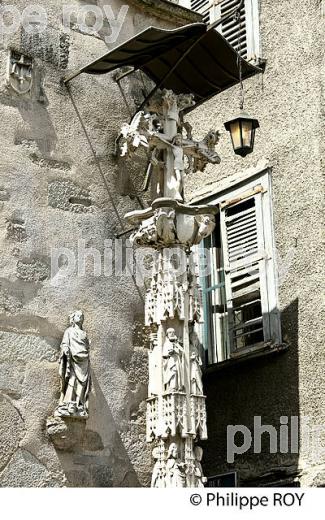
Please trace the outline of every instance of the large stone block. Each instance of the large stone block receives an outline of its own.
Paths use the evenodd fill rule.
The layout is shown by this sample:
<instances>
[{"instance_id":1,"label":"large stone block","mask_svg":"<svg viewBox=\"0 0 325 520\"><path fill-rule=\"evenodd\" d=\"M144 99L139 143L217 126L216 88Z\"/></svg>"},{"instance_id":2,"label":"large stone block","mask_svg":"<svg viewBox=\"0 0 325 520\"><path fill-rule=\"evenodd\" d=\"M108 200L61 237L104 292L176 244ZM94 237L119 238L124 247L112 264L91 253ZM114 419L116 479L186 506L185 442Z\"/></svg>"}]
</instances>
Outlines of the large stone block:
<instances>
[{"instance_id":1,"label":"large stone block","mask_svg":"<svg viewBox=\"0 0 325 520\"><path fill-rule=\"evenodd\" d=\"M24 374L24 365L20 363L15 364L17 365L12 365L12 363L4 362L0 362L0 391L10 396L15 398L19 398L21 394L21 391Z\"/></svg>"},{"instance_id":2,"label":"large stone block","mask_svg":"<svg viewBox=\"0 0 325 520\"><path fill-rule=\"evenodd\" d=\"M70 211L76 213L83 213L92 212L92 202L90 196L89 190L77 185L71 181L57 180L49 183L48 190L48 201L50 206L66 211Z\"/></svg>"},{"instance_id":3,"label":"large stone block","mask_svg":"<svg viewBox=\"0 0 325 520\"><path fill-rule=\"evenodd\" d=\"M86 421L77 419L71 418L49 417L47 421L47 432L54 445L58 450L67 451L72 451L76 448L82 446L84 439L85 433Z\"/></svg>"},{"instance_id":4,"label":"large stone block","mask_svg":"<svg viewBox=\"0 0 325 520\"><path fill-rule=\"evenodd\" d=\"M0 469L4 469L15 452L18 447L20 441L24 434L24 423L19 413L7 397L0 394L0 407L1 411L0 420Z\"/></svg>"},{"instance_id":5,"label":"large stone block","mask_svg":"<svg viewBox=\"0 0 325 520\"><path fill-rule=\"evenodd\" d=\"M52 338L43 338L35 335L23 334L18 334L6 332L0 332L0 349L2 361L10 363L13 366L21 362L26 363L39 361L43 360L52 361L52 362L56 359L58 350L58 341Z\"/></svg>"},{"instance_id":6,"label":"large stone block","mask_svg":"<svg viewBox=\"0 0 325 520\"><path fill-rule=\"evenodd\" d=\"M21 34L21 45L23 49L37 57L45 63L49 63L61 69L66 69L68 64L70 43L70 36L66 33L61 33L49 26L48 26L44 32L40 33L35 32L31 33L28 33L23 30Z\"/></svg>"},{"instance_id":7,"label":"large stone block","mask_svg":"<svg viewBox=\"0 0 325 520\"><path fill-rule=\"evenodd\" d=\"M25 281L32 282L40 282L45 280L50 277L50 268L49 264L39 259L28 259L30 260L20 261L17 264L17 277Z\"/></svg>"},{"instance_id":8,"label":"large stone block","mask_svg":"<svg viewBox=\"0 0 325 520\"><path fill-rule=\"evenodd\" d=\"M18 450L0 476L0 487L49 487L51 477L46 467L33 455L27 451L23 450Z\"/></svg>"}]
</instances>

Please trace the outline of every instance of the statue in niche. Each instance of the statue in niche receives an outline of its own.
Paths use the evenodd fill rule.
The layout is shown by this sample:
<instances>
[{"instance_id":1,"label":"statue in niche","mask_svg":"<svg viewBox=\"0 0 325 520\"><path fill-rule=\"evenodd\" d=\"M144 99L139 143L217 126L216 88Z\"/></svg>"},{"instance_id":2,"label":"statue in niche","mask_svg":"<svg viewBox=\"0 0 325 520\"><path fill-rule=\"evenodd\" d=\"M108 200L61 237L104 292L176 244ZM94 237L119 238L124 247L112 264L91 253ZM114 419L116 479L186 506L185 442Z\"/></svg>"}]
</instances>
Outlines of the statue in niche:
<instances>
[{"instance_id":1,"label":"statue in niche","mask_svg":"<svg viewBox=\"0 0 325 520\"><path fill-rule=\"evenodd\" d=\"M61 379L61 394L59 404L54 415L57 417L71 417L88 418L88 400L91 387L91 382L89 352L90 343L86 333L83 329L84 315L81 310L73 312L70 316L70 325L65 331L61 345L61 353L59 361L59 372Z\"/></svg>"},{"instance_id":2,"label":"statue in niche","mask_svg":"<svg viewBox=\"0 0 325 520\"><path fill-rule=\"evenodd\" d=\"M157 447L153 449L152 453L153 457L156 461L153 470L151 485L152 488L165 488L166 486L166 465L164 461L162 460L159 447Z\"/></svg>"},{"instance_id":3,"label":"statue in niche","mask_svg":"<svg viewBox=\"0 0 325 520\"><path fill-rule=\"evenodd\" d=\"M204 485L207 481L207 478L205 477L204 476L201 463L203 455L203 450L201 447L197 446L194 449L195 462L194 463L195 467L194 472L195 483L195 487L204 487Z\"/></svg>"},{"instance_id":4,"label":"statue in niche","mask_svg":"<svg viewBox=\"0 0 325 520\"><path fill-rule=\"evenodd\" d=\"M201 371L202 362L201 358L197 353L193 351L190 358L191 388L191 394L194 395L199 395L199 396L203 395L202 370Z\"/></svg>"},{"instance_id":5,"label":"statue in niche","mask_svg":"<svg viewBox=\"0 0 325 520\"><path fill-rule=\"evenodd\" d=\"M174 328L169 328L166 333L166 338L163 347L163 359L164 357L163 371L164 389L168 392L173 392L182 391L184 387L183 360L184 349L177 336Z\"/></svg>"},{"instance_id":6,"label":"statue in niche","mask_svg":"<svg viewBox=\"0 0 325 520\"><path fill-rule=\"evenodd\" d=\"M176 443L172 443L169 448L168 452L168 456L166 466L166 487L178 488L182 488L186 487L186 476L185 471L186 467L185 463L181 462L178 455L178 447Z\"/></svg>"}]
</instances>

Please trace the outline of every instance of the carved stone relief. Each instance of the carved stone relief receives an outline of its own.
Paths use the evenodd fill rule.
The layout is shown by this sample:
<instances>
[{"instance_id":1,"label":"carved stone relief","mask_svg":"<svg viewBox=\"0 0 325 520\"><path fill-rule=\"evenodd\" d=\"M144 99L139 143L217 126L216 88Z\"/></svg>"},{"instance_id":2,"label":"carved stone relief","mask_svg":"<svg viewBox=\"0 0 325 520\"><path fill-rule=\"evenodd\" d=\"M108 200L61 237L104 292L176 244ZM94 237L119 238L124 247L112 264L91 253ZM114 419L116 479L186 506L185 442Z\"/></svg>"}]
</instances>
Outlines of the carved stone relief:
<instances>
[{"instance_id":1,"label":"carved stone relief","mask_svg":"<svg viewBox=\"0 0 325 520\"><path fill-rule=\"evenodd\" d=\"M30 92L33 84L33 62L32 58L31 58L11 49L9 52L8 63L7 82L10 87L19 95L26 94Z\"/></svg>"},{"instance_id":2,"label":"carved stone relief","mask_svg":"<svg viewBox=\"0 0 325 520\"><path fill-rule=\"evenodd\" d=\"M220 164L220 158L215 149L220 137L219 132L213 130L209 131L202 141L197 141L192 138L192 126L184 122L180 112L194 104L192 95L175 95L170 89L157 92L151 99L147 108L149 113L141 111L136 114L130 123L122 126L119 140L121 157L131 157L141 146L148 151L150 156L150 166L153 170L161 168L159 158L161 151L168 151L170 167L165 169L164 189L159 188L158 193L165 193L161 196L168 196L177 201L183 202L183 187L185 174L192 172L204 171L208 164ZM176 133L169 134L170 122L174 123ZM162 184L161 180L158 180L158 185ZM185 129L186 137L182 136Z\"/></svg>"}]
</instances>

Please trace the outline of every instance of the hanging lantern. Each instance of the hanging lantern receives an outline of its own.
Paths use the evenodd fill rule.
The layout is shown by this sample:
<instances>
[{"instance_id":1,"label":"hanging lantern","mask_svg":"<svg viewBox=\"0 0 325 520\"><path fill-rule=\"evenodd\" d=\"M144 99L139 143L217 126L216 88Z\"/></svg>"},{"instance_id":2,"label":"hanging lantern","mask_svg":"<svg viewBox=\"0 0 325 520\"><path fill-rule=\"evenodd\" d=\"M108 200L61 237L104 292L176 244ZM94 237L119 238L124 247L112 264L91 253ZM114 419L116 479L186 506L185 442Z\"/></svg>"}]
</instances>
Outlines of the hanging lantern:
<instances>
[{"instance_id":1,"label":"hanging lantern","mask_svg":"<svg viewBox=\"0 0 325 520\"><path fill-rule=\"evenodd\" d=\"M247 114L245 112L241 112L238 116L225 123L225 127L230 133L235 154L239 155L243 157L253 152L254 146L255 135L255 131L259 126L258 120L251 117Z\"/></svg>"}]
</instances>

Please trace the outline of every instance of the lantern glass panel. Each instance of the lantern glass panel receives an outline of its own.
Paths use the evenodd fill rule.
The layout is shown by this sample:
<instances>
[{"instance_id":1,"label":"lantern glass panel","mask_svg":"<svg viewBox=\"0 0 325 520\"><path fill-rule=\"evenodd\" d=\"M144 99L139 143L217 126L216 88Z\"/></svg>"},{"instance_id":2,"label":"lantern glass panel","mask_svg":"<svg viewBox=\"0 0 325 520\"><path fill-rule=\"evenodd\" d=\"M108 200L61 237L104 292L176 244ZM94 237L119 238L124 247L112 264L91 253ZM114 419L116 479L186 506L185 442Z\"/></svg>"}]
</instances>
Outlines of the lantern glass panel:
<instances>
[{"instance_id":1,"label":"lantern glass panel","mask_svg":"<svg viewBox=\"0 0 325 520\"><path fill-rule=\"evenodd\" d=\"M245 148L251 148L252 144L252 121L248 120L242 120L241 124L242 126L242 137L243 141L242 146Z\"/></svg>"},{"instance_id":2,"label":"lantern glass panel","mask_svg":"<svg viewBox=\"0 0 325 520\"><path fill-rule=\"evenodd\" d=\"M239 120L237 120L230 124L230 131L234 150L238 149L242 147L242 143L241 132L240 124Z\"/></svg>"}]
</instances>

